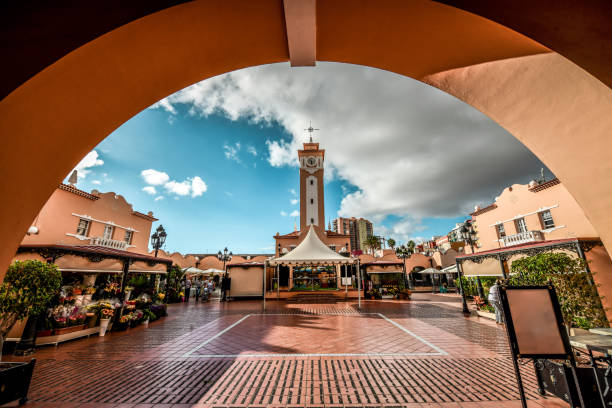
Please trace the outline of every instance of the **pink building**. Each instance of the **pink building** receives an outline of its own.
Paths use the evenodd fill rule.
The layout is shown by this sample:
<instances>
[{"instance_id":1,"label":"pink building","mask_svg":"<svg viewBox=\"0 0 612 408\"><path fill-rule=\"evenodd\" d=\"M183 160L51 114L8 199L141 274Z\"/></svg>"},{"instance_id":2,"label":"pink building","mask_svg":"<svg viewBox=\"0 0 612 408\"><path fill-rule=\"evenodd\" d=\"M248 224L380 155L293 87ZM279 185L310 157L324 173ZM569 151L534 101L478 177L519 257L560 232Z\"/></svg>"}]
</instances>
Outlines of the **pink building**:
<instances>
[{"instance_id":1,"label":"pink building","mask_svg":"<svg viewBox=\"0 0 612 408\"><path fill-rule=\"evenodd\" d=\"M148 243L151 232L152 222L157 220L150 211L146 214L133 210L132 205L127 202L124 197L111 192L107 193L101 193L96 190L88 193L70 185L60 184L38 214L23 241L21 245L88 245L105 247L143 254L148 254Z\"/></svg>"}]
</instances>

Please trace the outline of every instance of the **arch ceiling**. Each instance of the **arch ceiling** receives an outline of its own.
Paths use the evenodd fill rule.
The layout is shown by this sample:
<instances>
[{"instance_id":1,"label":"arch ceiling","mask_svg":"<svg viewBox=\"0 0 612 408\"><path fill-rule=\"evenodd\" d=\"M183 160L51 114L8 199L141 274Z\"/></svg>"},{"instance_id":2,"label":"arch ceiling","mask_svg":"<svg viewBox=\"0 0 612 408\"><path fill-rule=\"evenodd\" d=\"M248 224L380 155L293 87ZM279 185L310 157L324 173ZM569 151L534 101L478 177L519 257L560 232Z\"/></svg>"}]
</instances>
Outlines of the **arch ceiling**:
<instances>
[{"instance_id":1,"label":"arch ceiling","mask_svg":"<svg viewBox=\"0 0 612 408\"><path fill-rule=\"evenodd\" d=\"M567 186L598 230L607 248L612 248L612 183L606 175L612 170L612 139L608 136L612 127L612 68L607 62L612 58L610 10L605 1L559 2L511 0L489 1L448 0L437 2L426 0L215 0L185 1L135 0L128 3L116 1L62 2L49 6L43 0L3 5L1 32L5 62L0 109L0 129L5 146L0 152L0 195L5 198L0 215L0 231L6 243L0 249L0 270L4 270L32 219L61 179L95 145L133 115L171 93L209 77L244 67L291 60L292 65L311 65L317 61L334 61L372 66L419 79L463 99L499 123L529 147Z\"/></svg>"}]
</instances>

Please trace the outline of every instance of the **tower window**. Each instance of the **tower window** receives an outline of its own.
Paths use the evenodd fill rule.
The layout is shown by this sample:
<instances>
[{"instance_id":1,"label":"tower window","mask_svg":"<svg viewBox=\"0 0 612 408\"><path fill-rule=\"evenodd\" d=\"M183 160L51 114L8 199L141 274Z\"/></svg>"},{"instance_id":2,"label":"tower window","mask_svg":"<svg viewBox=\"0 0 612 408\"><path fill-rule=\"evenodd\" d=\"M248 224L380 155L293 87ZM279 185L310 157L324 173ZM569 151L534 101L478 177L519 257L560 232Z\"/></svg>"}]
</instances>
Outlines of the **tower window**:
<instances>
[{"instance_id":1,"label":"tower window","mask_svg":"<svg viewBox=\"0 0 612 408\"><path fill-rule=\"evenodd\" d=\"M311 198L310 201L311 204L314 204L314 199Z\"/></svg>"},{"instance_id":2,"label":"tower window","mask_svg":"<svg viewBox=\"0 0 612 408\"><path fill-rule=\"evenodd\" d=\"M310 222L311 220L311 224L314 224L314 218L311 218Z\"/></svg>"},{"instance_id":3,"label":"tower window","mask_svg":"<svg viewBox=\"0 0 612 408\"><path fill-rule=\"evenodd\" d=\"M311 178L310 183L311 186L312 184L313 186L314 182Z\"/></svg>"}]
</instances>

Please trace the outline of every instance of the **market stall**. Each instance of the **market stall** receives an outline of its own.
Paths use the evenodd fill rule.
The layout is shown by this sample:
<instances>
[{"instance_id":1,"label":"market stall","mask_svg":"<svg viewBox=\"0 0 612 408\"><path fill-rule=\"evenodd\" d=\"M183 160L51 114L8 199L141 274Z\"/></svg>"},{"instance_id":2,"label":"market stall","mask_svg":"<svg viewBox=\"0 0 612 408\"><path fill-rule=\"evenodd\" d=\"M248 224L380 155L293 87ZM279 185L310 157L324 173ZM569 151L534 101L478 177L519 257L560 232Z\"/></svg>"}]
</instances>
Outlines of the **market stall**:
<instances>
[{"instance_id":1,"label":"market stall","mask_svg":"<svg viewBox=\"0 0 612 408\"><path fill-rule=\"evenodd\" d=\"M60 292L52 302L45 315L37 319L37 328L36 345L53 344L97 333L104 335L105 331L114 324L117 329L153 320L166 314L163 302L164 294L159 291L160 277L166 274L173 261L111 248L96 246L39 245L24 245L19 248L14 260L33 259L55 264L62 273L62 286ZM13 341L21 338L18 326L9 336Z\"/></svg>"}]
</instances>

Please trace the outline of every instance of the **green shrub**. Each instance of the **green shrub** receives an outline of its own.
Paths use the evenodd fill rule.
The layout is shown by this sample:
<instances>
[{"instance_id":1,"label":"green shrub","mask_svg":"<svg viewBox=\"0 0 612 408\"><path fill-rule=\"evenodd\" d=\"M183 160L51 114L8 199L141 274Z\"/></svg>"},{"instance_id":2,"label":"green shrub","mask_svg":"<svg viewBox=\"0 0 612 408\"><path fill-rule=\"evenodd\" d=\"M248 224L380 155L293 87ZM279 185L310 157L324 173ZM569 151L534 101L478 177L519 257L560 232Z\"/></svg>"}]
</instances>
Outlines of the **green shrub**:
<instances>
[{"instance_id":1,"label":"green shrub","mask_svg":"<svg viewBox=\"0 0 612 408\"><path fill-rule=\"evenodd\" d=\"M552 252L539 254L514 261L511 266L512 274L509 280L509 285L540 286L552 282L558 296L561 310L565 324L586 329L594 327L608 327L608 322L595 285L592 281L591 276L586 272L586 263L581 259L571 257L564 253Z\"/></svg>"},{"instance_id":2,"label":"green shrub","mask_svg":"<svg viewBox=\"0 0 612 408\"><path fill-rule=\"evenodd\" d=\"M43 312L52 298L59 292L61 285L61 273L54 264L49 264L34 260L15 261L8 269L3 282L0 286L0 342L4 339L16 321L26 318L30 315L37 315Z\"/></svg>"}]
</instances>

